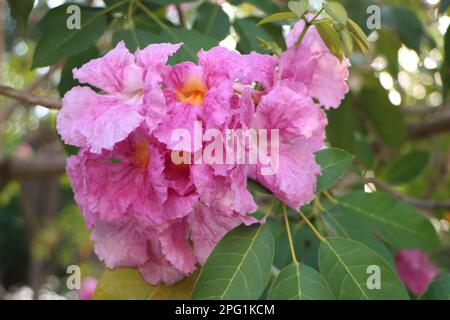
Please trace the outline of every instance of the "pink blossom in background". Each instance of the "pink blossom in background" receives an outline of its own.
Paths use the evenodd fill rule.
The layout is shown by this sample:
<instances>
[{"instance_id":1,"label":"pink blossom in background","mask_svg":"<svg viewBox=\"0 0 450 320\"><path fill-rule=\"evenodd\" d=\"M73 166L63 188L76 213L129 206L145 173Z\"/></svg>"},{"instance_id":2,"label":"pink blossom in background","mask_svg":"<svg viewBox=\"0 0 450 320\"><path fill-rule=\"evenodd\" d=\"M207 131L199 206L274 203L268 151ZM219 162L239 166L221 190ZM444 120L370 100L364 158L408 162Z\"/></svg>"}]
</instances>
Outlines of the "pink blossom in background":
<instances>
[{"instance_id":1,"label":"pink blossom in background","mask_svg":"<svg viewBox=\"0 0 450 320\"><path fill-rule=\"evenodd\" d=\"M428 256L424 252L417 250L401 250L396 253L395 261L400 279L403 281L410 291L417 295L424 293L432 281L438 274L437 268L429 262Z\"/></svg>"},{"instance_id":2,"label":"pink blossom in background","mask_svg":"<svg viewBox=\"0 0 450 320\"><path fill-rule=\"evenodd\" d=\"M87 277L82 280L80 289L78 292L78 296L80 300L91 300L97 285L97 281L95 278L91 277Z\"/></svg>"}]
</instances>

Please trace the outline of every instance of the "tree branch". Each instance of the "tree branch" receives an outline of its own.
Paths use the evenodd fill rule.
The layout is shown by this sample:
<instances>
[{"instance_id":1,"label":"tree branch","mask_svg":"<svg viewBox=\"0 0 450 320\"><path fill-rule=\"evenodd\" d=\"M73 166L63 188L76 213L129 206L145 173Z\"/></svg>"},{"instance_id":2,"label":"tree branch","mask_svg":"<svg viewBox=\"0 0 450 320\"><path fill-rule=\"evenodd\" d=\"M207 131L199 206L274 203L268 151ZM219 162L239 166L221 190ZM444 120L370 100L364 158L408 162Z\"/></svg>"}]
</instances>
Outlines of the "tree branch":
<instances>
[{"instance_id":1,"label":"tree branch","mask_svg":"<svg viewBox=\"0 0 450 320\"><path fill-rule=\"evenodd\" d=\"M408 138L411 139L424 138L440 134L446 132L450 131L450 110L438 113L418 123L413 124L409 125L408 130Z\"/></svg>"},{"instance_id":2,"label":"tree branch","mask_svg":"<svg viewBox=\"0 0 450 320\"><path fill-rule=\"evenodd\" d=\"M30 159L23 159L15 157L0 160L0 177L8 179L22 179L52 176L57 176L65 173L66 156L62 154L50 154L48 155L38 155L34 158Z\"/></svg>"},{"instance_id":3,"label":"tree branch","mask_svg":"<svg viewBox=\"0 0 450 320\"><path fill-rule=\"evenodd\" d=\"M20 101L27 104L36 105L40 105L52 109L59 109L63 106L61 100L56 98L37 95L29 92L23 92L15 89L11 87L7 86L0 85L0 94Z\"/></svg>"},{"instance_id":4,"label":"tree branch","mask_svg":"<svg viewBox=\"0 0 450 320\"><path fill-rule=\"evenodd\" d=\"M450 200L435 200L421 199L410 197L402 193L390 185L385 182L375 178L368 178L364 180L364 183L372 183L379 187L382 190L390 194L404 203L424 209L450 209Z\"/></svg>"}]
</instances>

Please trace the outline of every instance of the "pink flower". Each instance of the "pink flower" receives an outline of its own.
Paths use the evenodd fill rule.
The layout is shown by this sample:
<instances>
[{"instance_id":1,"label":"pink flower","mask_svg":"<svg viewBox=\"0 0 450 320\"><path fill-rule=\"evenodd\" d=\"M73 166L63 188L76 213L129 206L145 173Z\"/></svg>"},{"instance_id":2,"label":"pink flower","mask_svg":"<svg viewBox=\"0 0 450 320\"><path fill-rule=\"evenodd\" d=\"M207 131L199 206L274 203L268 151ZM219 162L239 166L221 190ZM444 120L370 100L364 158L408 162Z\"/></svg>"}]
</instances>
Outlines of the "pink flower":
<instances>
[{"instance_id":1,"label":"pink flower","mask_svg":"<svg viewBox=\"0 0 450 320\"><path fill-rule=\"evenodd\" d=\"M434 277L438 275L438 271L436 267L430 263L427 256L424 252L417 250L401 250L396 253L395 261L400 278L412 293L418 295L425 292Z\"/></svg>"},{"instance_id":2,"label":"pink flower","mask_svg":"<svg viewBox=\"0 0 450 320\"><path fill-rule=\"evenodd\" d=\"M348 87L346 83L349 74L348 69L350 63L348 59L344 58L342 62L331 53L321 38L315 27L310 27L307 32L299 47L294 46L301 33L305 25L304 21L300 20L286 38L288 50L282 54L279 64L280 72L280 78L298 81L304 84L308 90L310 96L316 98L327 108L337 108L348 91Z\"/></svg>"},{"instance_id":3,"label":"pink flower","mask_svg":"<svg viewBox=\"0 0 450 320\"><path fill-rule=\"evenodd\" d=\"M313 199L318 176L320 175L320 166L316 163L314 154L324 146L325 128L327 122L325 113L307 95L306 89L301 84L284 81L275 86L267 95L262 97L250 124L251 128L279 129L279 144L274 151L279 153L276 174L263 174L264 166L260 164L252 168L250 176L270 190L280 199L293 208L297 208L309 202ZM269 145L268 150L273 147Z\"/></svg>"},{"instance_id":4,"label":"pink flower","mask_svg":"<svg viewBox=\"0 0 450 320\"><path fill-rule=\"evenodd\" d=\"M80 300L91 300L97 285L97 281L95 278L91 277L87 277L82 280L81 287L82 288L78 291L78 295Z\"/></svg>"},{"instance_id":5,"label":"pink flower","mask_svg":"<svg viewBox=\"0 0 450 320\"><path fill-rule=\"evenodd\" d=\"M111 150L117 142L124 140L131 132L145 122L151 132L161 122L166 112L165 102L160 88L161 74L165 72L165 64L169 56L178 50L179 45L165 44L151 45L141 51L137 51L134 57L127 49L122 41L114 49L101 58L93 60L78 69L73 69L74 77L80 81L102 90L104 94L99 94L88 87L76 87L69 91L63 99L63 107L57 118L57 128L65 143L80 147L85 147L94 153L100 153L102 149Z\"/></svg>"}]
</instances>

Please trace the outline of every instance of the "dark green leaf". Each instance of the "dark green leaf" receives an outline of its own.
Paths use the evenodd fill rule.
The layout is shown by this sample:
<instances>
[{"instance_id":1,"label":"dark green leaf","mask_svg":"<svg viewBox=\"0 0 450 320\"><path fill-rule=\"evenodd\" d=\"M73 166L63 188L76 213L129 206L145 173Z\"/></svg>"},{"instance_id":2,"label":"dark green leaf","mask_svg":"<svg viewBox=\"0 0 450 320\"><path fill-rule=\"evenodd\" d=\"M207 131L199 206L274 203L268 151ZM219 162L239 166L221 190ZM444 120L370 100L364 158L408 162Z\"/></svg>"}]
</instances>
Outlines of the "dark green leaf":
<instances>
[{"instance_id":1,"label":"dark green leaf","mask_svg":"<svg viewBox=\"0 0 450 320\"><path fill-rule=\"evenodd\" d=\"M280 47L284 47L284 40L282 36L282 32L281 27L274 24L265 24L259 27L256 26L259 21L255 18L247 18L243 19L236 19L233 25L235 29L239 36L239 41L237 47L240 52L244 54L247 54L254 50L259 51L265 51L260 50L258 37L268 41L275 41Z\"/></svg>"},{"instance_id":2,"label":"dark green leaf","mask_svg":"<svg viewBox=\"0 0 450 320\"><path fill-rule=\"evenodd\" d=\"M359 161L363 164L365 169L369 170L372 169L374 158L373 151L368 141L358 132L354 132L354 138L356 142L355 147L356 145L356 154Z\"/></svg>"},{"instance_id":3,"label":"dark green leaf","mask_svg":"<svg viewBox=\"0 0 450 320\"><path fill-rule=\"evenodd\" d=\"M327 210L331 216L346 215L355 219L355 223L358 223L379 235L382 239L399 249L418 249L427 250L436 248L440 243L432 223L415 209L394 199L382 192L368 193L357 191L345 195L341 197L337 198L337 203L327 206Z\"/></svg>"},{"instance_id":4,"label":"dark green leaf","mask_svg":"<svg viewBox=\"0 0 450 320\"><path fill-rule=\"evenodd\" d=\"M410 181L419 176L428 164L429 156L428 152L424 151L417 150L413 150L394 161L389 164L386 169L384 175L385 179L389 182L395 184L405 183Z\"/></svg>"},{"instance_id":5,"label":"dark green leaf","mask_svg":"<svg viewBox=\"0 0 450 320\"><path fill-rule=\"evenodd\" d=\"M75 68L78 68L92 59L99 57L99 52L96 47L92 47L87 50L77 55L71 57L67 59L62 70L61 75L61 79L58 88L59 93L61 97L68 91L75 86L79 85L79 82L73 78L72 70Z\"/></svg>"},{"instance_id":6,"label":"dark green leaf","mask_svg":"<svg viewBox=\"0 0 450 320\"><path fill-rule=\"evenodd\" d=\"M273 300L333 300L334 298L332 293L324 277L318 272L312 268L306 265L292 263L286 267L279 273L271 287L269 292L268 299Z\"/></svg>"},{"instance_id":7,"label":"dark green leaf","mask_svg":"<svg viewBox=\"0 0 450 320\"><path fill-rule=\"evenodd\" d=\"M450 300L450 274L447 274L436 279L429 285L428 290L419 298L422 300Z\"/></svg>"},{"instance_id":8,"label":"dark green leaf","mask_svg":"<svg viewBox=\"0 0 450 320\"><path fill-rule=\"evenodd\" d=\"M194 289L193 295L193 299L258 299L263 292L269 280L274 254L274 240L272 235L268 226L264 225L256 225L249 227L241 226L228 233L217 245L202 268Z\"/></svg>"},{"instance_id":9,"label":"dark green leaf","mask_svg":"<svg viewBox=\"0 0 450 320\"><path fill-rule=\"evenodd\" d=\"M407 291L401 282L392 266L382 257L374 251L361 243L352 240L335 238L329 239L322 243L319 249L319 261L320 271L327 281L335 297L341 300L408 300L409 298ZM380 274L380 289L369 289L368 285L371 274L367 269L371 266L375 266L379 268Z\"/></svg>"},{"instance_id":10,"label":"dark green leaf","mask_svg":"<svg viewBox=\"0 0 450 320\"><path fill-rule=\"evenodd\" d=\"M80 6L81 12L81 22L80 29L75 29L71 30L67 28L66 21L68 17L66 10L68 4L50 10L43 19L42 24L44 28L44 32L42 37L38 43L33 59L33 67L40 67L54 64L66 57L76 55L86 50L94 45L96 41L104 32L107 26L107 20L105 14L104 9L90 8Z\"/></svg>"},{"instance_id":11,"label":"dark green leaf","mask_svg":"<svg viewBox=\"0 0 450 320\"><path fill-rule=\"evenodd\" d=\"M405 138L406 134L406 126L404 117L398 107L391 104L388 98L387 93L384 89L377 84L377 87L364 88L360 93L360 97L362 104L362 108L368 117L381 141L393 148L398 148Z\"/></svg>"},{"instance_id":12,"label":"dark green leaf","mask_svg":"<svg viewBox=\"0 0 450 320\"><path fill-rule=\"evenodd\" d=\"M12 17L16 20L17 23L22 34L26 33L28 18L33 8L34 4L34 0L8 0L8 2L11 12Z\"/></svg>"},{"instance_id":13,"label":"dark green leaf","mask_svg":"<svg viewBox=\"0 0 450 320\"><path fill-rule=\"evenodd\" d=\"M450 0L440 0L439 13L445 13L450 5Z\"/></svg>"},{"instance_id":14,"label":"dark green leaf","mask_svg":"<svg viewBox=\"0 0 450 320\"><path fill-rule=\"evenodd\" d=\"M202 34L209 37L219 40L219 41L223 39L228 35L230 27L230 23L228 15L224 12L221 6L212 3L204 2L197 10L197 14L195 22L192 28L198 31Z\"/></svg>"},{"instance_id":15,"label":"dark green leaf","mask_svg":"<svg viewBox=\"0 0 450 320\"><path fill-rule=\"evenodd\" d=\"M334 148L328 148L318 152L316 155L316 159L319 165L321 166L322 174L318 179L317 188L317 192L323 192L331 187L347 173L353 163L354 157L353 155L343 150Z\"/></svg>"}]
</instances>

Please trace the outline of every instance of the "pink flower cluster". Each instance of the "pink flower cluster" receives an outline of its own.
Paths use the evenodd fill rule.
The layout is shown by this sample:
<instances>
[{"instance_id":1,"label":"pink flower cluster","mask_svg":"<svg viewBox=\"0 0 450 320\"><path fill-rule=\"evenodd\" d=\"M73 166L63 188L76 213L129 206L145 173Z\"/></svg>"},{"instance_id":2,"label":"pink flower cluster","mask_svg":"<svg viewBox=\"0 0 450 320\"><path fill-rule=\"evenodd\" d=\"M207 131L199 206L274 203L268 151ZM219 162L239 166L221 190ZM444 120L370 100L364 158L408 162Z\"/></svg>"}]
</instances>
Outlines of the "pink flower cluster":
<instances>
[{"instance_id":1,"label":"pink flower cluster","mask_svg":"<svg viewBox=\"0 0 450 320\"><path fill-rule=\"evenodd\" d=\"M326 107L337 107L348 90L346 83L348 60L341 62L329 52L316 30L310 29L302 44L297 48L292 44L303 26L300 22L287 38L288 50L280 57L252 53L244 56L220 47L198 53L198 64L185 62L170 66L167 59L180 48L180 44L155 44L131 54L122 42L100 59L94 59L72 73L79 82L90 85L75 87L64 96L62 109L57 117L57 129L66 143L81 148L78 155L68 158L67 169L77 202L92 233L96 254L110 267L137 267L145 280L151 284L171 284L191 273L206 260L212 249L225 233L242 223L248 225L259 222L251 214L258 208L246 186L248 177L258 181L291 207L297 208L313 199L320 168L316 163L314 153L323 148L327 120L324 112L314 98ZM278 129L280 140L279 171L272 175L261 175L261 165L231 164L174 164L171 159L172 152L181 152L191 157L195 150L175 150L170 139L173 130L183 128L192 133L194 121L201 121L203 129Z\"/></svg>"}]
</instances>

